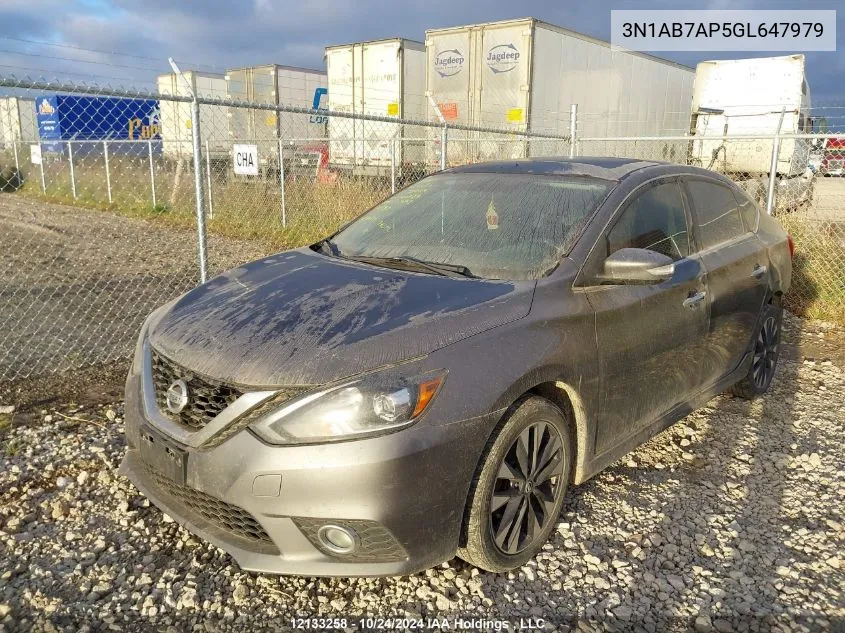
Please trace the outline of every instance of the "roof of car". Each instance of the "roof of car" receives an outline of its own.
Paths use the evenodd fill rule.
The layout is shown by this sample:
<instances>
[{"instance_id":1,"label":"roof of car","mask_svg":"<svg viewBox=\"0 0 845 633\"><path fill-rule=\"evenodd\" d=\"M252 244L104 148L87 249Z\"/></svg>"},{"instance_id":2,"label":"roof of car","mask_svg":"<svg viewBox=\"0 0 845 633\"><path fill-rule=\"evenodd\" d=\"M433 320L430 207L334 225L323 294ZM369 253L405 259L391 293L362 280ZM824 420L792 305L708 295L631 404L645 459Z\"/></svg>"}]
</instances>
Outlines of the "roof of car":
<instances>
[{"instance_id":1,"label":"roof of car","mask_svg":"<svg viewBox=\"0 0 845 633\"><path fill-rule=\"evenodd\" d=\"M449 173L498 173L521 174L560 175L589 176L611 180L618 180L635 171L648 167L668 164L660 162L631 158L599 157L580 157L576 158L554 157L544 157L542 158L503 160L478 163L455 167L448 170Z\"/></svg>"}]
</instances>

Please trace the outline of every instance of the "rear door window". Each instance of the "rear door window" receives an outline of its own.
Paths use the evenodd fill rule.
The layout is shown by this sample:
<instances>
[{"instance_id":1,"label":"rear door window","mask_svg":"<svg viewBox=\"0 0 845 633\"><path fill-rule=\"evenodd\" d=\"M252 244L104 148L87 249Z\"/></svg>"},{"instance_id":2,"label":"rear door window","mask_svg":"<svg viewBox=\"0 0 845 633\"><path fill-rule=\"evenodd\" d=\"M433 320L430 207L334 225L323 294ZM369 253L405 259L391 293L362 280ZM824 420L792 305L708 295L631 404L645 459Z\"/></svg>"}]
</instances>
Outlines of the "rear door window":
<instances>
[{"instance_id":1,"label":"rear door window","mask_svg":"<svg viewBox=\"0 0 845 633\"><path fill-rule=\"evenodd\" d=\"M758 215L759 211L756 203L741 190L734 190L733 192L736 198L741 216L745 225L746 229L753 232L757 232L758 222Z\"/></svg>"},{"instance_id":2,"label":"rear door window","mask_svg":"<svg viewBox=\"0 0 845 633\"><path fill-rule=\"evenodd\" d=\"M648 187L628 204L606 237L607 247L606 257L623 248L639 248L652 250L670 257L676 261L688 256L690 252L689 236L683 200L679 185L675 182L669 182Z\"/></svg>"},{"instance_id":3,"label":"rear door window","mask_svg":"<svg viewBox=\"0 0 845 633\"><path fill-rule=\"evenodd\" d=\"M695 210L701 248L706 249L743 235L747 230L740 213L739 206L732 190L719 184L703 180L688 180L687 183Z\"/></svg>"}]
</instances>

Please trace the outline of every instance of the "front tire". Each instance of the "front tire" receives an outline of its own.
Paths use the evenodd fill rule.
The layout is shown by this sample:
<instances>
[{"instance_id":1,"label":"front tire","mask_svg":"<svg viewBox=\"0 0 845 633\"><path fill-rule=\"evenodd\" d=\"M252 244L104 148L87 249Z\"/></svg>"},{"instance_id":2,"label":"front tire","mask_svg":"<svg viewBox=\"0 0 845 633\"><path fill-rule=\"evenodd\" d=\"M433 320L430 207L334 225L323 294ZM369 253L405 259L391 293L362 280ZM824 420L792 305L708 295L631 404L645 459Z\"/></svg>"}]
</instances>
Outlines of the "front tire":
<instances>
[{"instance_id":1,"label":"front tire","mask_svg":"<svg viewBox=\"0 0 845 633\"><path fill-rule=\"evenodd\" d=\"M732 393L739 397L750 400L764 393L769 389L775 373L779 354L783 310L781 306L773 304L767 304L763 312L760 325L755 336L752 363L746 376L731 388Z\"/></svg>"},{"instance_id":2,"label":"front tire","mask_svg":"<svg viewBox=\"0 0 845 633\"><path fill-rule=\"evenodd\" d=\"M493 572L503 572L522 566L540 550L554 528L563 503L571 472L571 445L568 422L560 409L548 400L538 396L530 396L519 402L497 427L488 443L471 486L464 522L463 546L458 552L459 557L481 569Z\"/></svg>"}]
</instances>

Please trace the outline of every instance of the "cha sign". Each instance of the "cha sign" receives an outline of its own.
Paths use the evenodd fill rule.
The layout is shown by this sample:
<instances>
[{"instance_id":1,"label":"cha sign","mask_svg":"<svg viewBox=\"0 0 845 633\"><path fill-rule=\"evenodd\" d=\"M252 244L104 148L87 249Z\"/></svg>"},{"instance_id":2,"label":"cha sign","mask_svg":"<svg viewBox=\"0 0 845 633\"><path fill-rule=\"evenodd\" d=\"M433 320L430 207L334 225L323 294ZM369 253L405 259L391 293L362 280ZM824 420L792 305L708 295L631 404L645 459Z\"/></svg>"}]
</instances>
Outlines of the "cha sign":
<instances>
[{"instance_id":1,"label":"cha sign","mask_svg":"<svg viewBox=\"0 0 845 633\"><path fill-rule=\"evenodd\" d=\"M258 150L257 145L239 144L233 145L233 159L234 173L240 175L249 175L258 176Z\"/></svg>"}]
</instances>

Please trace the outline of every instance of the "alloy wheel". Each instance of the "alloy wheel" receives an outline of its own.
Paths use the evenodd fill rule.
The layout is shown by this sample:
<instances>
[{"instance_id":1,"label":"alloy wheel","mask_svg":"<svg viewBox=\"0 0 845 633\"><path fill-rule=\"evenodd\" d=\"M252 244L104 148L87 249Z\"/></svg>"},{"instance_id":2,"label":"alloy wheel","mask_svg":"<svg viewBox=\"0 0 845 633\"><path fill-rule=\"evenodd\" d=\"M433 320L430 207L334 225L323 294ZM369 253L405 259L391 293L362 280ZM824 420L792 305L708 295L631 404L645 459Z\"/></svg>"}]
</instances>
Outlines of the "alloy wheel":
<instances>
[{"instance_id":1,"label":"alloy wheel","mask_svg":"<svg viewBox=\"0 0 845 633\"><path fill-rule=\"evenodd\" d=\"M779 340L779 325L775 316L769 316L765 321L758 335L755 345L752 366L752 376L755 386L759 389L765 389L773 378L777 356Z\"/></svg>"},{"instance_id":2,"label":"alloy wheel","mask_svg":"<svg viewBox=\"0 0 845 633\"><path fill-rule=\"evenodd\" d=\"M555 427L545 422L536 422L525 428L509 447L497 472L490 505L490 527L493 543L505 555L516 555L536 541L549 522L554 520L554 510L565 486L562 476L566 463L561 435Z\"/></svg>"}]
</instances>

